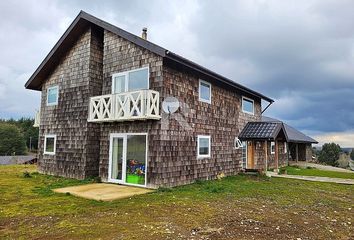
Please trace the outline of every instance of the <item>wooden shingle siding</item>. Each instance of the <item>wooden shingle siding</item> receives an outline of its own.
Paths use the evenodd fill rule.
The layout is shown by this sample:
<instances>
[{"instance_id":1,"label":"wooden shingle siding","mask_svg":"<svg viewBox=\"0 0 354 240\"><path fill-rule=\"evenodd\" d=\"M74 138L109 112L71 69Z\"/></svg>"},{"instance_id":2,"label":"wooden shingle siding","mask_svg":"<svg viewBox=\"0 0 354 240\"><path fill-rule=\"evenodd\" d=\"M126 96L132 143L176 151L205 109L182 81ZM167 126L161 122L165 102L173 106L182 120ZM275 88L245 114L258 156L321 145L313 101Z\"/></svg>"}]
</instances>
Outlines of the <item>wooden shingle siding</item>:
<instances>
[{"instance_id":1,"label":"wooden shingle siding","mask_svg":"<svg viewBox=\"0 0 354 240\"><path fill-rule=\"evenodd\" d=\"M98 156L97 152L99 143L98 139L99 127L87 123L88 105L88 99L93 94L100 94L97 90L97 85L101 85L101 66L99 63L101 57L99 39L98 33L88 28L80 37L49 76L42 86L41 109L41 119L39 133L39 159L38 164L40 172L57 175L81 179L90 176L94 176L98 174ZM44 134L56 134L57 138L55 155L43 155ZM46 106L47 92L49 86L59 85L59 100L58 105L52 106Z\"/></svg>"},{"instance_id":2,"label":"wooden shingle siding","mask_svg":"<svg viewBox=\"0 0 354 240\"><path fill-rule=\"evenodd\" d=\"M103 58L103 75L102 94L111 94L112 88L112 74L149 66L150 78L150 89L151 89L161 92L162 88L162 58L159 56L122 38L110 32L105 30L103 42L104 47ZM109 139L110 133L148 133L148 180L149 183L153 170L151 162L155 160L158 153L156 147L159 143L156 135L159 134L159 121L151 120L145 121L136 121L120 122L104 123L100 124L101 128L100 139L100 166L99 175L103 180L107 180L108 176L109 156Z\"/></svg>"},{"instance_id":3,"label":"wooden shingle siding","mask_svg":"<svg viewBox=\"0 0 354 240\"><path fill-rule=\"evenodd\" d=\"M161 95L162 99L171 96L176 97L182 105L179 111L172 116L162 112L161 129L160 135L157 136L160 142L154 149L159 148L159 154L157 159L152 162L154 172L150 184L158 186L173 186L190 183L198 179L215 179L218 174L233 175L239 172L241 168L241 150L234 149L234 140L247 122L259 120L261 112L260 101L255 101L255 115L246 114L241 112L241 101L242 95L226 89L212 83L212 88L211 104L205 103L199 101L199 77L185 72L178 71L164 65L163 78L163 90ZM197 159L197 135L211 135L211 157L204 159ZM176 115L190 126L190 129L183 127L176 119Z\"/></svg>"}]
</instances>

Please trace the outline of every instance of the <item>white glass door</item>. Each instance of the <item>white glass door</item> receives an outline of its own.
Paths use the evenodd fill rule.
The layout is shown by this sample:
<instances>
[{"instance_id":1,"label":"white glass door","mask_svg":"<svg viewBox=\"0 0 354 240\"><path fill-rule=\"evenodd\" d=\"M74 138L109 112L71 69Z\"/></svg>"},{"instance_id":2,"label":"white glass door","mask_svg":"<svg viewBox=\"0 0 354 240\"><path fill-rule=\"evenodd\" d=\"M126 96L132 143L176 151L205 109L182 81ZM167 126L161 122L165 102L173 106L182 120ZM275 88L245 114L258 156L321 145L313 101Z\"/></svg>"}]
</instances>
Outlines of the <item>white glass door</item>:
<instances>
[{"instance_id":1,"label":"white glass door","mask_svg":"<svg viewBox=\"0 0 354 240\"><path fill-rule=\"evenodd\" d=\"M110 139L110 149L109 174L109 181L111 182L127 184L132 185L142 186L146 186L147 154L147 134L143 133L139 134L131 133L133 134L111 134Z\"/></svg>"},{"instance_id":2,"label":"white glass door","mask_svg":"<svg viewBox=\"0 0 354 240\"><path fill-rule=\"evenodd\" d=\"M109 180L112 182L122 183L124 178L123 173L124 175L124 165L123 167L124 160L125 150L124 152L125 146L125 141L124 136L118 136L112 135L110 141L110 155L109 176Z\"/></svg>"}]
</instances>

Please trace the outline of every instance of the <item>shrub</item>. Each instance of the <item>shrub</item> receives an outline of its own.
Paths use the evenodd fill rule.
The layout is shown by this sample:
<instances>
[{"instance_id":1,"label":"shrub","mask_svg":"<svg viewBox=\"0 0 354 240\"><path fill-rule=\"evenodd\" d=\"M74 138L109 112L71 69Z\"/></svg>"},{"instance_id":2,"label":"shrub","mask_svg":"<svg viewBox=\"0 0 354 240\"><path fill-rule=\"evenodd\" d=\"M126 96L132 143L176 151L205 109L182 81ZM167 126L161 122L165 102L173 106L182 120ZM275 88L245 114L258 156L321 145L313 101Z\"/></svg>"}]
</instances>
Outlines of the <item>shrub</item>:
<instances>
[{"instance_id":1,"label":"shrub","mask_svg":"<svg viewBox=\"0 0 354 240\"><path fill-rule=\"evenodd\" d=\"M320 163L323 163L334 166L337 166L337 161L339 158L339 154L340 156L341 149L339 145L334 143L327 143L322 146L322 150L320 152L318 159Z\"/></svg>"}]
</instances>

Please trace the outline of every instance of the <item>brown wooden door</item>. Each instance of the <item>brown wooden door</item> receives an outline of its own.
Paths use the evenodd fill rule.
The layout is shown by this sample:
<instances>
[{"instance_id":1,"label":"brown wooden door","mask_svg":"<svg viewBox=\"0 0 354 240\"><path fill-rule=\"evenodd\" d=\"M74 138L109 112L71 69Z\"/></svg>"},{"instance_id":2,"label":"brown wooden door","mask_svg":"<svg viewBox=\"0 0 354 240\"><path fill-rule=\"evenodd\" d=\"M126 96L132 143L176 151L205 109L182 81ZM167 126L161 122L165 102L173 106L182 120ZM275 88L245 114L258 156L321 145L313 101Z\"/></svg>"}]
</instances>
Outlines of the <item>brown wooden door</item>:
<instances>
[{"instance_id":1,"label":"brown wooden door","mask_svg":"<svg viewBox=\"0 0 354 240\"><path fill-rule=\"evenodd\" d=\"M255 168L254 159L254 143L252 141L248 141L247 150L247 168L249 169L253 169Z\"/></svg>"}]
</instances>

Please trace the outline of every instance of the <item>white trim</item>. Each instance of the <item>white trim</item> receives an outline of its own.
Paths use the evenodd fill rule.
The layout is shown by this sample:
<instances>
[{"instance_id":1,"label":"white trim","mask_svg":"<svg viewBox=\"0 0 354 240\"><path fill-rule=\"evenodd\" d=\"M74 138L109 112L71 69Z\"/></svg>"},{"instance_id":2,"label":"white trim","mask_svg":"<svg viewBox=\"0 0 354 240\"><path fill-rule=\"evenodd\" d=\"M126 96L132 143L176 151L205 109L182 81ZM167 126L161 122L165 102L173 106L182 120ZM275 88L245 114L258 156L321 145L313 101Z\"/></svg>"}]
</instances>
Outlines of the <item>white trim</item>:
<instances>
[{"instance_id":1,"label":"white trim","mask_svg":"<svg viewBox=\"0 0 354 240\"><path fill-rule=\"evenodd\" d=\"M198 135L197 140L197 157L198 159L203 158L210 158L211 156L211 139L210 135ZM199 154L199 140L202 138L207 138L208 140L208 146L209 144L208 149L209 147L208 151L208 154Z\"/></svg>"},{"instance_id":2,"label":"white trim","mask_svg":"<svg viewBox=\"0 0 354 240\"><path fill-rule=\"evenodd\" d=\"M242 152L242 156L241 167L242 169L247 169L248 163L248 143L247 141L243 141L242 144L243 145ZM243 166L243 151L245 151L245 168Z\"/></svg>"},{"instance_id":3,"label":"white trim","mask_svg":"<svg viewBox=\"0 0 354 240\"><path fill-rule=\"evenodd\" d=\"M238 137L235 137L234 142L234 147L235 149L239 149L243 147L243 145L241 141L240 141Z\"/></svg>"},{"instance_id":4,"label":"white trim","mask_svg":"<svg viewBox=\"0 0 354 240\"><path fill-rule=\"evenodd\" d=\"M135 69L122 72L120 72L112 74L111 80L112 82L111 93L114 94L115 94L114 89L115 91L115 80L114 82L115 77L124 76L125 76L125 92L128 92L129 90L129 73L142 70L145 69L147 69L148 73L147 85L147 89L150 89L150 73L149 66L145 66L145 67ZM134 90L135 91L138 89ZM140 90L142 90L141 88Z\"/></svg>"},{"instance_id":5,"label":"white trim","mask_svg":"<svg viewBox=\"0 0 354 240\"><path fill-rule=\"evenodd\" d=\"M275 148L275 142L273 141L271 141L270 150L271 154L275 154L276 149ZM274 146L274 150L273 152L272 146Z\"/></svg>"},{"instance_id":6,"label":"white trim","mask_svg":"<svg viewBox=\"0 0 354 240\"><path fill-rule=\"evenodd\" d=\"M212 94L212 87L211 83L207 82L203 80L199 79L199 87L198 89L199 101L211 104ZM202 83L209 86L209 99L203 99L201 96L201 83Z\"/></svg>"},{"instance_id":7,"label":"white trim","mask_svg":"<svg viewBox=\"0 0 354 240\"><path fill-rule=\"evenodd\" d=\"M55 155L56 151L56 139L57 139L55 134L47 134L46 136L45 134L44 145L44 154L47 155ZM46 149L47 142L47 138L54 138L54 145L53 152L47 152Z\"/></svg>"},{"instance_id":8,"label":"white trim","mask_svg":"<svg viewBox=\"0 0 354 240\"><path fill-rule=\"evenodd\" d=\"M146 133L112 133L110 134L109 155L109 161L108 178L108 182L116 183L140 187L147 187L147 181L148 161L148 134ZM127 136L129 136L130 135L145 135L146 137L146 142L145 163L145 178L144 185L138 184L126 183L126 166L127 160L126 162L127 152ZM111 173L112 167L112 148L113 138L123 138L123 150L122 171L122 180L112 179Z\"/></svg>"},{"instance_id":9,"label":"white trim","mask_svg":"<svg viewBox=\"0 0 354 240\"><path fill-rule=\"evenodd\" d=\"M242 110L245 114L246 113L254 115L254 107L255 109L254 104L254 100L246 97L242 96L242 102L241 104ZM251 102L252 102L252 112L251 112L244 110L243 106L244 100Z\"/></svg>"},{"instance_id":10,"label":"white trim","mask_svg":"<svg viewBox=\"0 0 354 240\"><path fill-rule=\"evenodd\" d=\"M59 86L57 85L50 87L47 89L47 93L46 106L53 106L58 104L59 92ZM56 89L57 91L56 97L56 101L52 103L50 103L48 102L49 98L48 99L49 94L48 94L50 89L51 91L52 89Z\"/></svg>"}]
</instances>

